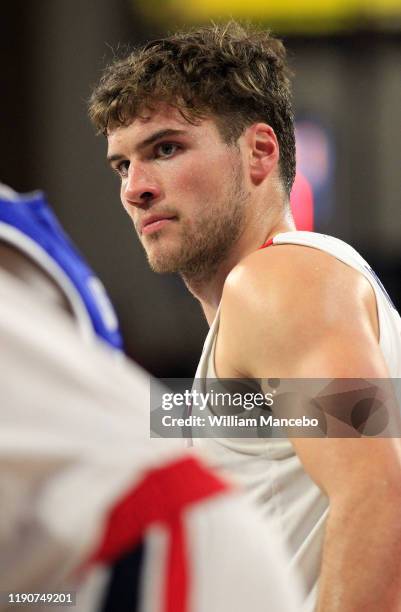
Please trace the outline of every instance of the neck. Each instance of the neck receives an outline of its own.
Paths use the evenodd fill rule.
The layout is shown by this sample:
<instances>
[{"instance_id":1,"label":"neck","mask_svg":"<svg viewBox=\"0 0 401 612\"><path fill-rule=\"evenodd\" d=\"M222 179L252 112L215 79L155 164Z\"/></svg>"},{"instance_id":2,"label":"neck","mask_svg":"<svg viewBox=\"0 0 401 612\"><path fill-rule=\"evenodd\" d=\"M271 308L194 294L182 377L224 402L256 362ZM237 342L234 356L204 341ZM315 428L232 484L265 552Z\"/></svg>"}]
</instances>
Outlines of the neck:
<instances>
[{"instance_id":1,"label":"neck","mask_svg":"<svg viewBox=\"0 0 401 612\"><path fill-rule=\"evenodd\" d=\"M227 277L233 268L245 257L258 249L266 242L277 234L295 230L295 226L290 211L284 211L274 223L264 227L254 225L251 229L252 231L245 231L242 233L225 258L213 273L208 278L198 279L182 277L188 289L200 303L209 325L210 326L216 315L221 299L225 282Z\"/></svg>"}]
</instances>

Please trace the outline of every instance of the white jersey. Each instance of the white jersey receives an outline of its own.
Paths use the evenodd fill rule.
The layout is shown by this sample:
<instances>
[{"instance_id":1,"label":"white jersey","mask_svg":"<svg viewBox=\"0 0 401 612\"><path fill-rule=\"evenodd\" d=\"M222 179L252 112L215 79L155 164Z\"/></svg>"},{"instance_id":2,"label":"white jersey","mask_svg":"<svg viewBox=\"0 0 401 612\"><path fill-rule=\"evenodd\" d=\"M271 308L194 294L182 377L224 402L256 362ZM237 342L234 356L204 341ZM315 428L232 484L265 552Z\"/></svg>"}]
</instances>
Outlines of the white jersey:
<instances>
[{"instance_id":1,"label":"white jersey","mask_svg":"<svg viewBox=\"0 0 401 612\"><path fill-rule=\"evenodd\" d=\"M38 300L30 288L0 269L0 612L22 607L33 612L48 609L46 596L62 591L75 591L75 612L178 612L234 612L297 611L296 586L287 571L288 566L276 538L248 504L195 459L183 451L179 442L149 438L149 376L125 359L117 364L103 346L86 346L65 313Z\"/></svg>"},{"instance_id":2,"label":"white jersey","mask_svg":"<svg viewBox=\"0 0 401 612\"><path fill-rule=\"evenodd\" d=\"M249 498L257 503L263 515L274 521L277 533L287 545L293 565L302 578L304 590L304 611L312 611L316 603L318 581L325 524L328 512L328 499L306 473L289 439L243 438L198 438L192 442L205 452L213 466L221 468L224 473L232 477L246 488ZM380 336L380 346L391 377L396 378L401 377L401 319L381 283L365 260L350 246L338 239L324 235L308 232L289 232L276 235L271 244L297 244L319 249L328 253L360 272L370 282L376 297ZM196 375L196 379L217 378L214 366L214 355L219 323L219 310L205 342Z\"/></svg>"},{"instance_id":3,"label":"white jersey","mask_svg":"<svg viewBox=\"0 0 401 612\"><path fill-rule=\"evenodd\" d=\"M40 191L24 194L14 192L0 183L0 241L10 245L31 260L49 276L63 293L75 317L83 338L91 344L96 336L114 349L121 350L122 342L116 314L104 287L62 228L44 196Z\"/></svg>"}]
</instances>

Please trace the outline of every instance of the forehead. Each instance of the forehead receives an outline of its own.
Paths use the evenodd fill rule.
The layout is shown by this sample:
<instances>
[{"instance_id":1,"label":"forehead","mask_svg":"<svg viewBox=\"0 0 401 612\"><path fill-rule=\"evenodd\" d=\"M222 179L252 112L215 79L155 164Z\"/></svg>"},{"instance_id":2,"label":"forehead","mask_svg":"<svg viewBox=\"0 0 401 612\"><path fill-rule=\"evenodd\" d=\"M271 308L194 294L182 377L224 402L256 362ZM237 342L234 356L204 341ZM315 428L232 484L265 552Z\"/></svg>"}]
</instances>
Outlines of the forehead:
<instances>
[{"instance_id":1,"label":"forehead","mask_svg":"<svg viewBox=\"0 0 401 612\"><path fill-rule=\"evenodd\" d=\"M203 138L211 138L215 140L220 140L219 134L215 120L211 117L197 120L193 123L187 121L177 109L169 105L165 104L160 106L153 110L146 109L127 126L119 126L108 131L107 136L109 155L117 147L123 146L127 144L134 146L140 143L159 131L170 129L174 130L178 130L186 135L196 139Z\"/></svg>"}]
</instances>

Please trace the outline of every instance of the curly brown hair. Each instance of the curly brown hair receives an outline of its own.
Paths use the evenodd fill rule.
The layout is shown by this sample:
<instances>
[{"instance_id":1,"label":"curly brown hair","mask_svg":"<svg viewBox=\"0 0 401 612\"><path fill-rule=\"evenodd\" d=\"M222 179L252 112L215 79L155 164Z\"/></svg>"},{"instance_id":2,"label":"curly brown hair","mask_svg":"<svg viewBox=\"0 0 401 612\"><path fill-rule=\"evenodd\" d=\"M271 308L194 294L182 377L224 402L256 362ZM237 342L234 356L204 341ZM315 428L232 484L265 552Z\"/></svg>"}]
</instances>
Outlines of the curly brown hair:
<instances>
[{"instance_id":1,"label":"curly brown hair","mask_svg":"<svg viewBox=\"0 0 401 612\"><path fill-rule=\"evenodd\" d=\"M247 126L259 121L268 123L276 133L280 150L280 172L286 190L289 195L295 175L295 149L294 120L291 102L290 72L286 63L286 52L283 44L269 32L231 22L224 25L213 25L174 34L162 39L156 40L136 49L125 58L116 60L106 68L89 101L89 115L98 132L105 134L109 130L122 125L127 125L145 109L154 109L159 102L165 102L177 108L185 119L192 123L208 116L213 116L224 141L230 144L236 142Z\"/></svg>"}]
</instances>

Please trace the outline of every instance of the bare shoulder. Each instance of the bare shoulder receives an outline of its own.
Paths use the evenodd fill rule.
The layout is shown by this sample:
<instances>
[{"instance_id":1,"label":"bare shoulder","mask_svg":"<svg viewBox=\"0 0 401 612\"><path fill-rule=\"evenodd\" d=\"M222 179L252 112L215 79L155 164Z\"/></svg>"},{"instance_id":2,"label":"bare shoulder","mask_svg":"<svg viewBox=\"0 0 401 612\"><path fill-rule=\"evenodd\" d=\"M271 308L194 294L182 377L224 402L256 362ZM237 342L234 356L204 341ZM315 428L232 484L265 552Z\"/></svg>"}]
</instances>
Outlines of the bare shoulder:
<instances>
[{"instance_id":1,"label":"bare shoulder","mask_svg":"<svg viewBox=\"0 0 401 612\"><path fill-rule=\"evenodd\" d=\"M356 270L324 252L314 248L297 245L277 245L253 253L240 262L231 272L227 278L223 292L217 361L227 358L227 354L236 355L237 370L247 375L263 374L267 368L269 372L277 366L283 370L280 376L291 375L292 364L309 351L317 350L329 337L354 339L364 337L377 344L378 327L374 292L368 281ZM246 346L246 356L243 350Z\"/></svg>"},{"instance_id":2,"label":"bare shoulder","mask_svg":"<svg viewBox=\"0 0 401 612\"><path fill-rule=\"evenodd\" d=\"M293 297L294 292L302 287L302 295L308 295L309 291L317 290L319 293L323 287L336 292L340 289L344 289L349 285L355 295L362 291L366 293L372 292L370 285L366 279L355 269L345 264L333 256L316 248L292 244L282 244L254 252L245 258L231 271L226 280L225 287L225 295L232 296L239 291L241 293L244 286L253 287L257 290L263 291L274 289L278 297L283 298L287 295Z\"/></svg>"},{"instance_id":3,"label":"bare shoulder","mask_svg":"<svg viewBox=\"0 0 401 612\"><path fill-rule=\"evenodd\" d=\"M372 287L362 274L329 254L318 249L299 245L278 245L251 254L242 260L227 277L223 293L222 308L226 309L237 305L249 309L256 315L261 310L265 313L292 320L297 312L327 318L328 313L332 319L337 314L339 318L343 318L345 306L367 306L375 299Z\"/></svg>"}]
</instances>

